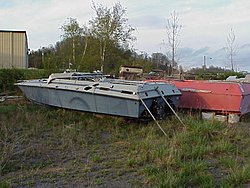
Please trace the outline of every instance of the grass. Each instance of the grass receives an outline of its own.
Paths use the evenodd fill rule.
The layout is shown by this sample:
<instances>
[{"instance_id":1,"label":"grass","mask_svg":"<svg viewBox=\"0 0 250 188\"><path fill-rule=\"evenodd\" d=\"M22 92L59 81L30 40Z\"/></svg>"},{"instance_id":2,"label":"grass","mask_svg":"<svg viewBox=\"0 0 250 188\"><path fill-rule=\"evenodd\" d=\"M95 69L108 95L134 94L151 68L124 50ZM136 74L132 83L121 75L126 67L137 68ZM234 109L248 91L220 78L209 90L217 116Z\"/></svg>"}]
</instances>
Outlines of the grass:
<instances>
[{"instance_id":1,"label":"grass","mask_svg":"<svg viewBox=\"0 0 250 188\"><path fill-rule=\"evenodd\" d=\"M0 108L0 156L0 188L7 187L51 186L53 187L61 185L79 187L127 187L131 186L136 187L245 187L250 186L250 157L249 122L244 122L238 126L214 121L202 120L197 114L179 114L185 125L184 127L175 117L159 122L167 134L166 137L152 121L147 124L140 124L126 121L118 117L98 116L92 114L60 109L56 110L49 110L40 106L36 106L25 100L12 103L1 103Z\"/></svg>"}]
</instances>

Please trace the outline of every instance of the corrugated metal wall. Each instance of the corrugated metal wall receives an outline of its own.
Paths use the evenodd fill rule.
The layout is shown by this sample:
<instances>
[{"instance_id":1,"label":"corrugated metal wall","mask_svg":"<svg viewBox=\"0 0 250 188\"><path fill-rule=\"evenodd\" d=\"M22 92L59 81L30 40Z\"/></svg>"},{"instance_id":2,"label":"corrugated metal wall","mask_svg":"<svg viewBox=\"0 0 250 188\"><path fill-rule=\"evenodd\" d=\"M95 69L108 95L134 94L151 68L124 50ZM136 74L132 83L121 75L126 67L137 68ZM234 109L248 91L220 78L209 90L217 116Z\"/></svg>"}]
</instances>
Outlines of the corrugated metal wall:
<instances>
[{"instance_id":1,"label":"corrugated metal wall","mask_svg":"<svg viewBox=\"0 0 250 188\"><path fill-rule=\"evenodd\" d=\"M0 68L14 68L27 69L28 67L28 57L27 52L28 48L27 43L27 39L26 32L12 31L0 31Z\"/></svg>"}]
</instances>

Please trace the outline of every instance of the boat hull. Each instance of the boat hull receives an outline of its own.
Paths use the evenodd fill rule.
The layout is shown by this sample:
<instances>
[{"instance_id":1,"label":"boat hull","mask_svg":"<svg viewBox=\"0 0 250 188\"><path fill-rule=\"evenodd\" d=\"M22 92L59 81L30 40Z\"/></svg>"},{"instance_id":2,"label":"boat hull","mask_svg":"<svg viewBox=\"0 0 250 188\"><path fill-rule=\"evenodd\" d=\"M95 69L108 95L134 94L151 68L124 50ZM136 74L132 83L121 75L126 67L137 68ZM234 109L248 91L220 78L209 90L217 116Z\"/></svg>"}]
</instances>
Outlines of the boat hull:
<instances>
[{"instance_id":1,"label":"boat hull","mask_svg":"<svg viewBox=\"0 0 250 188\"><path fill-rule=\"evenodd\" d=\"M131 107L137 105L138 101L130 100L125 100L121 98L113 98L105 96L100 96L94 95L90 93L75 92L71 91L54 89L49 88L27 87L20 87L20 88L29 100L35 103L47 105L55 107L64 108L82 111L89 112L122 116L137 117L138 112L138 108Z\"/></svg>"},{"instance_id":2,"label":"boat hull","mask_svg":"<svg viewBox=\"0 0 250 188\"><path fill-rule=\"evenodd\" d=\"M220 113L228 114L232 113L239 114L245 114L250 112L250 83L238 82L209 81L181 81L159 80L150 80L156 82L161 82L172 83L182 92L182 96L179 103L178 107L188 109L197 109L205 111L214 111Z\"/></svg>"},{"instance_id":3,"label":"boat hull","mask_svg":"<svg viewBox=\"0 0 250 188\"><path fill-rule=\"evenodd\" d=\"M146 111L146 109L141 100L145 103L148 108L151 110L156 100L157 101L157 106L163 106L165 111L169 110L164 100L170 101L172 105L177 107L181 94L179 90L172 84L148 84L141 86L136 86L116 84L107 82L108 83L99 83L83 81L65 80L56 80L50 83L40 80L36 81L17 83L16 85L21 89L28 99L35 103L56 107L88 112L133 118L149 118L150 116ZM157 91L158 90L165 94L163 99Z\"/></svg>"}]
</instances>

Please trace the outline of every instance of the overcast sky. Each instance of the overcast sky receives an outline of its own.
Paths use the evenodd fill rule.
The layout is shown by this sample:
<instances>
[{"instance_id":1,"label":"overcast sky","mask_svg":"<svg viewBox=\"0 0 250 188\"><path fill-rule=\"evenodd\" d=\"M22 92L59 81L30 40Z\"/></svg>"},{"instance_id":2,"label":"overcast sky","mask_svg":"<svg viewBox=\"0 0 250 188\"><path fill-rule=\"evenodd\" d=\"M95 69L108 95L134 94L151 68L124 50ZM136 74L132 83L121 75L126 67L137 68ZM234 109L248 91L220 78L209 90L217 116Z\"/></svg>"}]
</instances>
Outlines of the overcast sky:
<instances>
[{"instance_id":1,"label":"overcast sky","mask_svg":"<svg viewBox=\"0 0 250 188\"><path fill-rule=\"evenodd\" d=\"M211 65L224 67L228 67L228 61L223 49L226 45L226 39L232 27L236 37L236 43L238 43L238 53L234 58L236 67L240 70L250 70L250 0L156 0L152 1L146 0L94 0L95 3L99 3L110 7L119 1L127 10L128 23L136 27L137 31L133 34L138 38L134 46L140 54L142 52L150 55L154 52L161 52L165 54L166 50L161 44L166 38L166 24L171 12L175 11L179 13L179 17L182 28L180 33L179 60L179 64L187 68L199 66L203 65L204 56L206 56L206 62L207 66ZM96 15L92 8L92 0L25 0L0 0L0 30L23 30L27 31L29 46L30 50L34 50L54 44L60 39L61 32L59 28L69 17L76 18L81 26L85 24Z\"/></svg>"}]
</instances>

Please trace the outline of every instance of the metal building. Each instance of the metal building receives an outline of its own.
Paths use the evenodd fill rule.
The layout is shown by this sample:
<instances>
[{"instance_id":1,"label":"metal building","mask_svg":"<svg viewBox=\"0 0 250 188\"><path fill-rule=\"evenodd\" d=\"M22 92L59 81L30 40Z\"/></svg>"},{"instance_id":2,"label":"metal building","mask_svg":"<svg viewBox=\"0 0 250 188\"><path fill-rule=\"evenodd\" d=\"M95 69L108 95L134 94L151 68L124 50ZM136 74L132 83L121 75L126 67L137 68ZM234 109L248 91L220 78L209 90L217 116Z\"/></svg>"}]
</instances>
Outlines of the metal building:
<instances>
[{"instance_id":1,"label":"metal building","mask_svg":"<svg viewBox=\"0 0 250 188\"><path fill-rule=\"evenodd\" d=\"M28 43L26 31L18 31L0 30L0 69L18 68L19 69L27 69L28 67Z\"/></svg>"}]
</instances>

